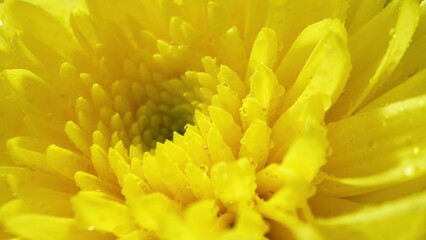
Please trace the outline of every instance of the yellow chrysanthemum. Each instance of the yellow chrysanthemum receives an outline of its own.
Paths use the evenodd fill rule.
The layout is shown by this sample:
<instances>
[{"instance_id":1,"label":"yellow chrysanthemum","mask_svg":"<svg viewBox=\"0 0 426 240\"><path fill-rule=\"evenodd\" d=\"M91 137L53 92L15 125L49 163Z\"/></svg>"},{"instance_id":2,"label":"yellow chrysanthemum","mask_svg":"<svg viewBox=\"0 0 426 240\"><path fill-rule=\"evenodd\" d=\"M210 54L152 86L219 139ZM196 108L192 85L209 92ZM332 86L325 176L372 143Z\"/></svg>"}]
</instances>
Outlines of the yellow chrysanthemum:
<instances>
[{"instance_id":1,"label":"yellow chrysanthemum","mask_svg":"<svg viewBox=\"0 0 426 240\"><path fill-rule=\"evenodd\" d=\"M90 0L80 1L30 0L5 0L0 5L0 239L58 240L65 239L112 239L129 240L152 239L257 239L426 239L426 66L426 2L415 0L305 0L231 0Z\"/></svg>"}]
</instances>

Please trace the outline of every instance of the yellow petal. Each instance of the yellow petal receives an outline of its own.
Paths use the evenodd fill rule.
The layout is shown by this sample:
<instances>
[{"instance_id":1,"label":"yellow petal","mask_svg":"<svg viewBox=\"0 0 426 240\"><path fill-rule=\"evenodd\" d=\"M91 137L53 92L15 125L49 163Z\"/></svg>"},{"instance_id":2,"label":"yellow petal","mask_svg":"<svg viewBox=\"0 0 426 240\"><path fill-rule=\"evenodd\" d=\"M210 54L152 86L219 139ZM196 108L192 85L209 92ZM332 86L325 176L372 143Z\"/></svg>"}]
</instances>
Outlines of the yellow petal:
<instances>
[{"instance_id":1,"label":"yellow petal","mask_svg":"<svg viewBox=\"0 0 426 240\"><path fill-rule=\"evenodd\" d=\"M219 130L216 126L212 126L209 130L207 138L207 144L208 150L210 154L212 162L230 162L236 159L233 152L229 145L225 142Z\"/></svg>"},{"instance_id":2,"label":"yellow petal","mask_svg":"<svg viewBox=\"0 0 426 240\"><path fill-rule=\"evenodd\" d=\"M170 20L170 34L173 40L178 44L187 45L191 47L191 49L195 49L200 51L202 52L206 50L207 48L207 43L203 41L204 40L200 37L198 32L194 29L192 25L180 18L176 17L172 17Z\"/></svg>"},{"instance_id":3,"label":"yellow petal","mask_svg":"<svg viewBox=\"0 0 426 240\"><path fill-rule=\"evenodd\" d=\"M0 196L0 204L2 205L11 200L12 200L14 194L13 193L9 186L8 180L6 176L2 176L4 175L2 173L0 176L0 190L2 193Z\"/></svg>"},{"instance_id":4,"label":"yellow petal","mask_svg":"<svg viewBox=\"0 0 426 240\"><path fill-rule=\"evenodd\" d=\"M236 239L245 239L250 240L259 239L264 240L268 239L263 235L268 231L269 227L265 222L260 214L256 211L247 207L240 207L234 228L226 232L221 239L227 240Z\"/></svg>"},{"instance_id":5,"label":"yellow petal","mask_svg":"<svg viewBox=\"0 0 426 240\"><path fill-rule=\"evenodd\" d=\"M357 202L349 200L344 198L334 197L319 196L315 196L309 199L309 205L313 213L317 217L322 218L331 217L344 214L353 212L360 208L363 205Z\"/></svg>"},{"instance_id":6,"label":"yellow petal","mask_svg":"<svg viewBox=\"0 0 426 240\"><path fill-rule=\"evenodd\" d=\"M64 176L70 179L74 179L74 172L80 171L93 172L92 167L88 159L73 152L66 149L61 148L55 145L50 145L46 151L46 164L56 171L60 173Z\"/></svg>"},{"instance_id":7,"label":"yellow petal","mask_svg":"<svg viewBox=\"0 0 426 240\"><path fill-rule=\"evenodd\" d=\"M118 198L121 196L120 191L120 189L115 185L109 182L103 180L93 175L83 172L79 171L78 173L77 171L74 177L76 185L81 189L87 191L97 191L114 196Z\"/></svg>"},{"instance_id":8,"label":"yellow petal","mask_svg":"<svg viewBox=\"0 0 426 240\"><path fill-rule=\"evenodd\" d=\"M244 42L241 38L238 28L234 26L226 31L220 38L219 46L218 59L225 64L235 71L239 76L243 76L245 73L247 64L246 61L241 61L241 59L247 59L248 54L244 44Z\"/></svg>"},{"instance_id":9,"label":"yellow petal","mask_svg":"<svg viewBox=\"0 0 426 240\"><path fill-rule=\"evenodd\" d=\"M205 139L202 138L202 137L196 128L192 126L188 126L185 132L185 137L181 138L182 142L180 146L185 149L190 158L191 162L196 164L200 166L210 167L211 161L208 155L208 147ZM177 144L179 144L177 134L175 134L174 141Z\"/></svg>"},{"instance_id":10,"label":"yellow petal","mask_svg":"<svg viewBox=\"0 0 426 240\"><path fill-rule=\"evenodd\" d=\"M116 181L116 178L109 164L108 160L107 155L102 148L97 144L93 144L90 149L91 149L91 160L94 168L99 178L112 182Z\"/></svg>"},{"instance_id":11,"label":"yellow petal","mask_svg":"<svg viewBox=\"0 0 426 240\"><path fill-rule=\"evenodd\" d=\"M348 39L350 48L353 67L350 78L345 89L345 93L340 97L328 115L328 120L336 120L344 116L350 115L366 102L370 101L369 97L373 92L385 82L397 65L408 46L417 24L419 12L419 4L414 0L402 0L391 2L377 15L355 34ZM364 53L368 50L371 57L371 61L366 61ZM370 39L377 39L371 43Z\"/></svg>"},{"instance_id":12,"label":"yellow petal","mask_svg":"<svg viewBox=\"0 0 426 240\"><path fill-rule=\"evenodd\" d=\"M30 167L34 169L43 169L49 171L49 167L45 163L45 156L44 152L48 145L48 144L37 139L26 137L16 137L7 141L7 148L10 155L15 163L19 165L25 165Z\"/></svg>"},{"instance_id":13,"label":"yellow petal","mask_svg":"<svg viewBox=\"0 0 426 240\"><path fill-rule=\"evenodd\" d=\"M142 230L136 230L138 231L134 231L127 234L117 239L119 240L147 240L155 238L153 233L148 231Z\"/></svg>"},{"instance_id":14,"label":"yellow petal","mask_svg":"<svg viewBox=\"0 0 426 240\"><path fill-rule=\"evenodd\" d=\"M74 35L82 48L89 53L93 53L95 48L99 41L96 35L96 31L90 22L89 15L80 10L72 11L69 19L71 27L73 31Z\"/></svg>"},{"instance_id":15,"label":"yellow petal","mask_svg":"<svg viewBox=\"0 0 426 240\"><path fill-rule=\"evenodd\" d=\"M274 30L267 28L263 28L258 34L252 48L247 68L246 78L249 78L255 70L258 65L262 65L271 69L274 69L277 58L276 53L277 55L278 42L276 34Z\"/></svg>"},{"instance_id":16,"label":"yellow petal","mask_svg":"<svg viewBox=\"0 0 426 240\"><path fill-rule=\"evenodd\" d=\"M64 178L59 178L55 175L42 171L35 171L25 167L13 167L0 167L0 176L9 178L9 185L12 191L16 191L20 188L24 187L33 188L41 187L43 188L52 189L56 191L70 194L74 194L77 190L74 183Z\"/></svg>"},{"instance_id":17,"label":"yellow petal","mask_svg":"<svg viewBox=\"0 0 426 240\"><path fill-rule=\"evenodd\" d=\"M63 25L54 17L40 7L23 1L13 1L11 2L7 2L5 10L7 14L5 14L6 18L3 21L5 26L11 26L16 29L18 29L31 36L48 46L52 47L54 49L64 57L70 57L72 52L73 47L75 48L71 35Z\"/></svg>"},{"instance_id":18,"label":"yellow petal","mask_svg":"<svg viewBox=\"0 0 426 240\"><path fill-rule=\"evenodd\" d=\"M137 223L142 227L149 230L158 231L163 228L168 226L168 224L175 224L179 222L177 217L181 210L180 209L181 207L175 202L164 195L159 193L153 193L151 194L142 196L136 201L131 205L131 209Z\"/></svg>"},{"instance_id":19,"label":"yellow petal","mask_svg":"<svg viewBox=\"0 0 426 240\"><path fill-rule=\"evenodd\" d=\"M328 162L323 169L328 173L334 175L327 178L319 191L335 196L352 195L369 192L394 184L404 182L424 175L426 171L424 157L425 139L422 133L424 128L423 119L425 104L420 104L426 100L424 95L422 96L391 104L355 115L352 117L327 125L330 144L333 150ZM348 149L357 149L357 151L348 151Z\"/></svg>"},{"instance_id":20,"label":"yellow petal","mask_svg":"<svg viewBox=\"0 0 426 240\"><path fill-rule=\"evenodd\" d=\"M222 108L231 114L233 119L232 120L236 122L234 123L240 124L240 117L239 110L241 106L241 100L238 95L237 92L228 85L224 83L217 86L217 90L218 94L212 97L212 105L217 107Z\"/></svg>"},{"instance_id":21,"label":"yellow petal","mask_svg":"<svg viewBox=\"0 0 426 240\"><path fill-rule=\"evenodd\" d=\"M145 182L140 178L134 174L130 173L125 176L121 193L126 197L126 202L128 203L133 201L144 194L149 191L150 192L152 191L146 182Z\"/></svg>"},{"instance_id":22,"label":"yellow petal","mask_svg":"<svg viewBox=\"0 0 426 240\"><path fill-rule=\"evenodd\" d=\"M269 199L272 195L282 187L289 187L285 185L289 182L289 179L291 174L290 170L285 168L281 165L273 163L267 166L257 173L256 176L257 191L261 197L265 199Z\"/></svg>"},{"instance_id":23,"label":"yellow petal","mask_svg":"<svg viewBox=\"0 0 426 240\"><path fill-rule=\"evenodd\" d=\"M203 199L213 198L214 196L213 191L212 184L211 180L207 174L208 169L205 165L197 166L192 164L188 164L185 170L185 175L188 186L196 197Z\"/></svg>"},{"instance_id":24,"label":"yellow petal","mask_svg":"<svg viewBox=\"0 0 426 240\"><path fill-rule=\"evenodd\" d=\"M269 152L272 147L272 144L270 138L270 133L271 131L267 125L265 121L255 120L248 128L244 134L241 140L241 148L239 154L239 159L244 157L249 159L255 163L257 171L264 168Z\"/></svg>"},{"instance_id":25,"label":"yellow petal","mask_svg":"<svg viewBox=\"0 0 426 240\"><path fill-rule=\"evenodd\" d=\"M74 220L70 218L62 218L44 215L28 214L24 215L16 216L6 221L6 227L11 231L19 236L23 237L30 240L64 240L69 239L68 237L71 231Z\"/></svg>"},{"instance_id":26,"label":"yellow petal","mask_svg":"<svg viewBox=\"0 0 426 240\"><path fill-rule=\"evenodd\" d=\"M148 153L144 154L142 169L143 167L144 176L151 187L159 192L164 193L168 195L170 195L170 194L166 185L164 184L160 169L156 160L155 157Z\"/></svg>"},{"instance_id":27,"label":"yellow petal","mask_svg":"<svg viewBox=\"0 0 426 240\"><path fill-rule=\"evenodd\" d=\"M108 155L109 164L112 170L116 176L118 181L119 185L122 186L124 176L130 172L130 165L127 161L117 150L110 148Z\"/></svg>"},{"instance_id":28,"label":"yellow petal","mask_svg":"<svg viewBox=\"0 0 426 240\"><path fill-rule=\"evenodd\" d=\"M230 17L229 15L223 7L219 4L215 2L209 0L208 5L208 12L207 16L208 22L208 29L210 33L214 38L218 38L220 36L225 33L226 30L232 27Z\"/></svg>"},{"instance_id":29,"label":"yellow petal","mask_svg":"<svg viewBox=\"0 0 426 240\"><path fill-rule=\"evenodd\" d=\"M256 186L255 182L254 167L250 163L248 159L242 158L235 162L228 163L222 162L218 163L212 167L211 174L212 181L216 196L224 202L229 204L233 204L242 201L246 201L250 199L254 193L255 188Z\"/></svg>"},{"instance_id":30,"label":"yellow petal","mask_svg":"<svg viewBox=\"0 0 426 240\"><path fill-rule=\"evenodd\" d=\"M343 19L346 13L348 6L348 2L345 0L327 0L319 2L314 0L300 1L286 1L274 0L269 2L269 11L265 25L275 30L277 34L277 38L280 39L281 53L286 53L297 37L305 27L321 20L329 18L333 19L334 18ZM301 18L301 13L303 13L303 18Z\"/></svg>"},{"instance_id":31,"label":"yellow petal","mask_svg":"<svg viewBox=\"0 0 426 240\"><path fill-rule=\"evenodd\" d=\"M71 109L64 108L63 106L66 106L62 101L54 89L49 83L42 79L34 73L28 70L22 69L14 69L12 70L6 70L4 77L8 80L12 87L31 105L41 110L42 112L51 114L52 115L59 119L64 119L67 115L66 111Z\"/></svg>"},{"instance_id":32,"label":"yellow petal","mask_svg":"<svg viewBox=\"0 0 426 240\"><path fill-rule=\"evenodd\" d=\"M166 140L167 141L163 143L165 144L158 144L156 149L156 153L157 155L161 155L167 158L176 163L179 168L179 169L183 170L188 162L190 162L190 157L186 151L182 148L173 142Z\"/></svg>"},{"instance_id":33,"label":"yellow petal","mask_svg":"<svg viewBox=\"0 0 426 240\"><path fill-rule=\"evenodd\" d=\"M184 204L188 204L188 203L193 201L194 197L192 193L188 188L185 180L185 176L183 172L179 167L177 163L172 160L174 159L165 156L161 154L157 154L154 161L157 161L157 166L160 171L160 176L161 174L162 181L167 188L170 193L174 196L176 200L178 200Z\"/></svg>"},{"instance_id":34,"label":"yellow petal","mask_svg":"<svg viewBox=\"0 0 426 240\"><path fill-rule=\"evenodd\" d=\"M294 140L283 159L282 165L296 172L300 177L304 178L307 182L311 182L315 177L319 171L321 166L326 163L326 157L327 153L328 145L326 137L326 132L324 127L313 123L314 124L310 124L310 129L300 136ZM309 149L308 153L305 149Z\"/></svg>"},{"instance_id":35,"label":"yellow petal","mask_svg":"<svg viewBox=\"0 0 426 240\"><path fill-rule=\"evenodd\" d=\"M426 234L424 227L426 220L426 216L424 213L426 210L426 195L424 191L398 200L375 206L368 207L354 213L333 218L319 219L314 222L316 226L327 239L414 239L422 239Z\"/></svg>"},{"instance_id":36,"label":"yellow petal","mask_svg":"<svg viewBox=\"0 0 426 240\"><path fill-rule=\"evenodd\" d=\"M70 121L66 123L65 127L65 131L68 136L78 149L86 156L90 156L90 152L89 147L90 146L88 137L77 124L71 121Z\"/></svg>"},{"instance_id":37,"label":"yellow petal","mask_svg":"<svg viewBox=\"0 0 426 240\"><path fill-rule=\"evenodd\" d=\"M389 78L383 85L378 88L379 89L370 95L372 100L378 97L382 94L396 85L404 83L406 79L410 78L414 75L418 73L422 70L426 68L426 64L425 55L421 54L422 52L426 51L426 34L423 34L420 39L416 41L412 40L409 47L391 76ZM423 24L426 25L426 23Z\"/></svg>"},{"instance_id":38,"label":"yellow petal","mask_svg":"<svg viewBox=\"0 0 426 240\"><path fill-rule=\"evenodd\" d=\"M400 183L391 185L382 189L367 193L351 197L348 197L348 200L352 200L361 203L382 203L403 197L409 195L413 193L420 192L426 187L426 174L421 176L413 178L405 182Z\"/></svg>"},{"instance_id":39,"label":"yellow petal","mask_svg":"<svg viewBox=\"0 0 426 240\"><path fill-rule=\"evenodd\" d=\"M216 222L219 209L216 205L214 201L210 200L205 201L200 201L190 205L185 212L184 218L188 227L188 231L185 231L187 235L192 237L192 239L203 238L207 237L207 236L211 239L217 239L218 232L216 228L213 227ZM187 237L186 239L191 239Z\"/></svg>"},{"instance_id":40,"label":"yellow petal","mask_svg":"<svg viewBox=\"0 0 426 240\"><path fill-rule=\"evenodd\" d=\"M279 117L272 129L271 136L274 146L271 152L268 162L281 162L286 152L292 143L297 137L305 132L309 131L311 125L317 125L322 123L325 111L323 104L321 95L314 95L309 98L300 100ZM286 132L285 136L281 135Z\"/></svg>"},{"instance_id":41,"label":"yellow petal","mask_svg":"<svg viewBox=\"0 0 426 240\"><path fill-rule=\"evenodd\" d=\"M244 36L247 46L251 46L257 35L262 29L265 24L266 17L269 11L269 2L263 2L261 3L255 0L244 1L245 5L240 7L243 9L245 16L244 27L241 29L244 29Z\"/></svg>"},{"instance_id":42,"label":"yellow petal","mask_svg":"<svg viewBox=\"0 0 426 240\"><path fill-rule=\"evenodd\" d=\"M217 75L218 80L222 83L228 85L232 89L238 93L238 95L241 99L246 96L247 92L246 87L243 82L237 74L232 69L225 65L220 65L220 70Z\"/></svg>"},{"instance_id":43,"label":"yellow petal","mask_svg":"<svg viewBox=\"0 0 426 240\"><path fill-rule=\"evenodd\" d=\"M136 226L130 216L129 208L116 200L109 198L105 195L97 192L90 192L81 192L72 199L74 211L76 212L76 219L80 227L94 230L110 232L120 236L125 234L135 229Z\"/></svg>"},{"instance_id":44,"label":"yellow petal","mask_svg":"<svg viewBox=\"0 0 426 240\"><path fill-rule=\"evenodd\" d=\"M5 165L10 164L11 159L6 156L6 146L5 142L9 139L16 136L18 132L22 130L24 116L33 108L16 92L5 76L8 73L2 72L0 79L0 108L2 112L8 112L0 116L0 130L2 133L0 136L0 165Z\"/></svg>"},{"instance_id":45,"label":"yellow petal","mask_svg":"<svg viewBox=\"0 0 426 240\"><path fill-rule=\"evenodd\" d=\"M374 99L378 97L385 92L395 86L402 83L407 79L418 73L423 69L426 68L426 63L425 56L422 52L426 51L426 6L423 1L420 5L420 15L418 21L418 25L413 35L409 46L405 53L402 57L398 65L389 78L374 93L372 93L370 99Z\"/></svg>"},{"instance_id":46,"label":"yellow petal","mask_svg":"<svg viewBox=\"0 0 426 240\"><path fill-rule=\"evenodd\" d=\"M15 198L19 197L19 199L15 199L2 206L1 211L0 218L4 221L14 216L29 213L36 213L49 215L63 217L70 217L74 214L71 209L70 202L71 194L48 188L35 184L31 185L25 184L23 180L16 176L9 176L7 180L9 185L12 186L11 189Z\"/></svg>"},{"instance_id":47,"label":"yellow petal","mask_svg":"<svg viewBox=\"0 0 426 240\"><path fill-rule=\"evenodd\" d=\"M232 115L226 111L221 108L213 106L210 106L208 109L212 120L215 125L219 130L224 140L234 153L238 152L239 148L239 144L242 134L241 128L233 119Z\"/></svg>"},{"instance_id":48,"label":"yellow petal","mask_svg":"<svg viewBox=\"0 0 426 240\"><path fill-rule=\"evenodd\" d=\"M110 97L103 87L102 86L98 84L94 84L92 87L91 92L92 100L95 106L99 107L108 106L112 106L112 103Z\"/></svg>"},{"instance_id":49,"label":"yellow petal","mask_svg":"<svg viewBox=\"0 0 426 240\"><path fill-rule=\"evenodd\" d=\"M374 1L364 0L350 0L346 25L349 32L355 32L365 24L378 13L382 10L386 3L385 0Z\"/></svg>"},{"instance_id":50,"label":"yellow petal","mask_svg":"<svg viewBox=\"0 0 426 240\"><path fill-rule=\"evenodd\" d=\"M253 74L250 78L250 90L249 94L246 98L254 98L256 101L260 112L267 117L269 123L269 119L274 120L276 116L280 113L276 111L280 100L284 93L284 89L279 83L276 77L273 73L272 70L259 64L256 68ZM250 119L244 121L244 118L242 123L249 123ZM243 100L243 108L245 102Z\"/></svg>"},{"instance_id":51,"label":"yellow petal","mask_svg":"<svg viewBox=\"0 0 426 240\"><path fill-rule=\"evenodd\" d=\"M346 31L340 20L331 20L327 19L309 26L303 31L281 63L277 71L284 85L290 87L284 96L282 105L280 109L285 110L296 102L317 94L322 98L321 101L325 110L328 110L335 102L342 92L351 69L351 65L346 41Z\"/></svg>"},{"instance_id":52,"label":"yellow petal","mask_svg":"<svg viewBox=\"0 0 426 240\"><path fill-rule=\"evenodd\" d=\"M364 107L358 112L364 112L375 108L379 108L395 102L403 101L407 99L423 95L426 91L426 87L424 83L424 79L426 78L426 69L424 69L402 83L393 88L376 99ZM419 104L423 104L420 101Z\"/></svg>"}]
</instances>

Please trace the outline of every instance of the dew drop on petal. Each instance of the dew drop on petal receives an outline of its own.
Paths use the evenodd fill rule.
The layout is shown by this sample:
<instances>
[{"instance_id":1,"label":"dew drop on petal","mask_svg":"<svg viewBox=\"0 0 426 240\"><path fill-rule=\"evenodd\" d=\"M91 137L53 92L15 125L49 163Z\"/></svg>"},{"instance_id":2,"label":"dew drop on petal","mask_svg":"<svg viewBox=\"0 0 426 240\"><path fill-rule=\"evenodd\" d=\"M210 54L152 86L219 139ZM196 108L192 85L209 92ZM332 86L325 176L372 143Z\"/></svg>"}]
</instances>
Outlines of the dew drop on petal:
<instances>
[{"instance_id":1,"label":"dew drop on petal","mask_svg":"<svg viewBox=\"0 0 426 240\"><path fill-rule=\"evenodd\" d=\"M415 170L413 166L406 166L408 167L404 168L404 175L408 177L410 177L414 175Z\"/></svg>"},{"instance_id":2,"label":"dew drop on petal","mask_svg":"<svg viewBox=\"0 0 426 240\"><path fill-rule=\"evenodd\" d=\"M414 155L418 155L420 150L419 147L414 147L412 151Z\"/></svg>"},{"instance_id":3,"label":"dew drop on petal","mask_svg":"<svg viewBox=\"0 0 426 240\"><path fill-rule=\"evenodd\" d=\"M377 141L376 140L372 140L368 142L368 146L371 148L375 148L377 145Z\"/></svg>"}]
</instances>

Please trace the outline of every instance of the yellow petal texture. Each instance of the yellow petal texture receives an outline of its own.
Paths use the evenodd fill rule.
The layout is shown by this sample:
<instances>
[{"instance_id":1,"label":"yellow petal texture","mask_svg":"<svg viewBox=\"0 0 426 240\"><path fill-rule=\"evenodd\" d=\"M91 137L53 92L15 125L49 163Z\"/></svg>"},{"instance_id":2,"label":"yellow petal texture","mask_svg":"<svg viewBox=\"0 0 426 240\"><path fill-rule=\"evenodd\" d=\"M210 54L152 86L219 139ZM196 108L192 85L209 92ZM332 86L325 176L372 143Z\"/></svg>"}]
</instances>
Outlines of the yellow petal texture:
<instances>
[{"instance_id":1,"label":"yellow petal texture","mask_svg":"<svg viewBox=\"0 0 426 240\"><path fill-rule=\"evenodd\" d=\"M383 84L395 68L408 46L411 37L415 30L418 20L419 10L418 1L393 1L379 13L349 38L350 51L355 53L351 56L354 67L350 78L356 78L356 81L349 81L344 93L336 104L330 114L330 119L335 120L337 116L346 116L354 112L364 101L368 100L368 95ZM363 58L358 56L362 49L366 49L367 44L370 51L370 61L367 66ZM365 39L376 39L374 46Z\"/></svg>"},{"instance_id":2,"label":"yellow petal texture","mask_svg":"<svg viewBox=\"0 0 426 240\"><path fill-rule=\"evenodd\" d=\"M188 240L281 239L319 240L332 239L396 239L419 240L425 238L426 128L426 2L417 0L284 0L74 0L63 2L56 0L0 0L0 239L58 240L91 239L147 240L168 239Z\"/></svg>"},{"instance_id":3,"label":"yellow petal texture","mask_svg":"<svg viewBox=\"0 0 426 240\"><path fill-rule=\"evenodd\" d=\"M421 239L425 237L426 232L423 227L426 220L424 214L417 214L425 211L425 193L420 193L407 197L372 208L366 208L358 212L339 217L327 219L318 219L316 224L323 233L328 236L328 239L381 239L393 238L398 239ZM332 228L336 228L343 229L343 231L333 231ZM402 227L405 231L400 231ZM374 224L374 228L370 227Z\"/></svg>"},{"instance_id":4,"label":"yellow petal texture","mask_svg":"<svg viewBox=\"0 0 426 240\"><path fill-rule=\"evenodd\" d=\"M255 185L254 180L254 171L252 166L247 159L242 158L238 162L232 163L221 163L217 164L212 168L211 173L212 183L216 194L223 202L231 204L237 202L249 200L254 192Z\"/></svg>"},{"instance_id":5,"label":"yellow petal texture","mask_svg":"<svg viewBox=\"0 0 426 240\"><path fill-rule=\"evenodd\" d=\"M89 191L80 193L72 200L75 212L76 212L76 219L82 226L92 230L96 229L102 231L114 233L119 236L123 235L133 230L132 226L136 225L130 217L128 207L113 199L109 199L102 195L95 192L90 192Z\"/></svg>"},{"instance_id":6,"label":"yellow petal texture","mask_svg":"<svg viewBox=\"0 0 426 240\"><path fill-rule=\"evenodd\" d=\"M397 102L369 111L364 112L350 118L328 125L330 140L333 152L325 168L327 172L333 172L333 176L328 177L321 185L321 191L341 196L363 193L376 189L424 175L425 165L423 153L419 146L423 145L423 122L418 114L422 115L424 110L424 95ZM353 135L353 131L358 127L370 129L371 135ZM344 139L334 143L334 134L344 134L348 134ZM341 151L346 148L359 149L351 154L346 154ZM348 121L344 131L337 126L344 121ZM373 128L367 127L371 124L380 128ZM362 127L358 123L363 122Z\"/></svg>"},{"instance_id":7,"label":"yellow petal texture","mask_svg":"<svg viewBox=\"0 0 426 240\"><path fill-rule=\"evenodd\" d=\"M25 216L20 216L10 219L7 224L10 224L13 231L19 232L19 235L26 237L28 239L66 239L69 233L69 229L72 223L73 219L64 219L51 217L47 216L33 215L23 215ZM19 228L18 226L29 226ZM52 228L54 229L52 232Z\"/></svg>"}]
</instances>

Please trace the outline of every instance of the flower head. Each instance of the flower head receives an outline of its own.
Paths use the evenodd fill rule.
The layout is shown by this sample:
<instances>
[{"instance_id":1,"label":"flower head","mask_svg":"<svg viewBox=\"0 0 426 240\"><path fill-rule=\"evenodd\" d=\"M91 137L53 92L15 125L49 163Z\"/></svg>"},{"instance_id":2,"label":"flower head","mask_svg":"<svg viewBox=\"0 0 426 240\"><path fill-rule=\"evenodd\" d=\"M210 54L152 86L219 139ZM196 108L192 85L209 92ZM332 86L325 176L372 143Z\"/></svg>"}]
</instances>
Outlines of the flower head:
<instances>
[{"instance_id":1,"label":"flower head","mask_svg":"<svg viewBox=\"0 0 426 240\"><path fill-rule=\"evenodd\" d=\"M30 1L8 0L0 4L0 207L0 238L18 237L33 240L56 239L332 239L423 238L426 234L423 226L426 221L426 142L425 138L426 64L426 3L413 0L373 1L338 0L328 1L242 1L148 0L102 1L98 0L70 1L66 4L51 0Z\"/></svg>"}]
</instances>

